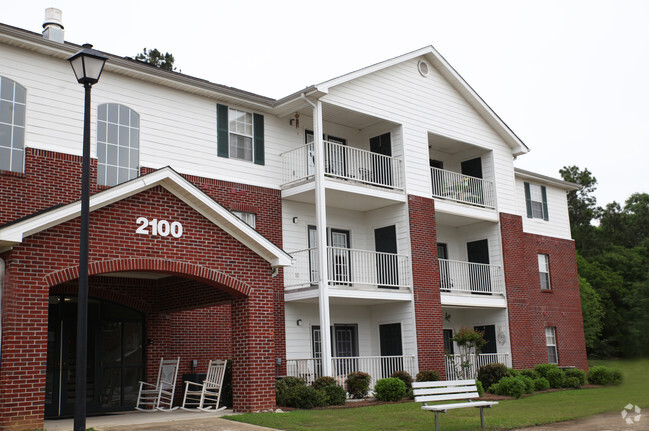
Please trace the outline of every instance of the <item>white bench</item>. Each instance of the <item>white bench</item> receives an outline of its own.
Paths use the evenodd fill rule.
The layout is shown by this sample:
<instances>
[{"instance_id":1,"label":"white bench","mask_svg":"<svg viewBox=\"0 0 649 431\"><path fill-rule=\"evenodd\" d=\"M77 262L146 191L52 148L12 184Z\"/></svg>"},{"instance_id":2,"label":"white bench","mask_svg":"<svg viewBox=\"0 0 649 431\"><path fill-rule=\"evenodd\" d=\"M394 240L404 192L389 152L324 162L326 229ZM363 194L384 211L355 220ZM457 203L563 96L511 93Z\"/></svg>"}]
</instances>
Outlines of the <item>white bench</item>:
<instances>
[{"instance_id":1,"label":"white bench","mask_svg":"<svg viewBox=\"0 0 649 431\"><path fill-rule=\"evenodd\" d=\"M477 391L476 382L473 380L457 380L453 381L441 381L413 382L412 384L415 401L424 403L422 409L435 412L435 430L439 431L438 413L443 413L451 409L470 407L480 408L480 416L482 430L485 426L483 409L499 403L495 402L482 401L472 402L471 399L480 397ZM466 402L457 402L444 404L426 405L430 402L447 401L452 400L469 400Z\"/></svg>"}]
</instances>

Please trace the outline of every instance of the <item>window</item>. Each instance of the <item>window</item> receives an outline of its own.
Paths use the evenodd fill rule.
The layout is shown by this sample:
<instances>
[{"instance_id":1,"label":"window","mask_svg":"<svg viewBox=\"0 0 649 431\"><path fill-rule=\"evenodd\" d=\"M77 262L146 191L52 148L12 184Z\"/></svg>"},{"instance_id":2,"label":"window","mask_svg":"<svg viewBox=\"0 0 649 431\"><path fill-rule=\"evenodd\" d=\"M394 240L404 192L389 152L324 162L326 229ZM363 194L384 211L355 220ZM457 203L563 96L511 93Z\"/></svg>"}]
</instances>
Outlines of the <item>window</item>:
<instances>
[{"instance_id":1,"label":"window","mask_svg":"<svg viewBox=\"0 0 649 431\"><path fill-rule=\"evenodd\" d=\"M124 105L112 103L98 105L97 131L98 185L113 186L137 177L139 173L139 114Z\"/></svg>"},{"instance_id":2,"label":"window","mask_svg":"<svg viewBox=\"0 0 649 431\"><path fill-rule=\"evenodd\" d=\"M541 290L551 290L550 282L549 263L549 256L545 254L538 254L538 262L540 278L540 282Z\"/></svg>"},{"instance_id":3,"label":"window","mask_svg":"<svg viewBox=\"0 0 649 431\"><path fill-rule=\"evenodd\" d=\"M525 182L524 184L526 200L527 218L540 218L547 221L549 219L548 214L547 198L546 187Z\"/></svg>"},{"instance_id":4,"label":"window","mask_svg":"<svg viewBox=\"0 0 649 431\"><path fill-rule=\"evenodd\" d=\"M218 104L217 107L217 156L222 157L231 158L253 162L260 165L265 165L264 146L264 119L263 115L255 114Z\"/></svg>"},{"instance_id":5,"label":"window","mask_svg":"<svg viewBox=\"0 0 649 431\"><path fill-rule=\"evenodd\" d=\"M232 211L232 213L242 220L247 224L253 228L256 228L256 215L255 213L240 211Z\"/></svg>"},{"instance_id":6,"label":"window","mask_svg":"<svg viewBox=\"0 0 649 431\"><path fill-rule=\"evenodd\" d=\"M548 363L554 364L558 364L558 358L556 340L556 327L546 327L545 330L547 351L548 353Z\"/></svg>"},{"instance_id":7,"label":"window","mask_svg":"<svg viewBox=\"0 0 649 431\"><path fill-rule=\"evenodd\" d=\"M0 170L19 172L23 172L24 168L24 147L25 125L26 91L24 87L10 79L4 77L0 77Z\"/></svg>"}]
</instances>

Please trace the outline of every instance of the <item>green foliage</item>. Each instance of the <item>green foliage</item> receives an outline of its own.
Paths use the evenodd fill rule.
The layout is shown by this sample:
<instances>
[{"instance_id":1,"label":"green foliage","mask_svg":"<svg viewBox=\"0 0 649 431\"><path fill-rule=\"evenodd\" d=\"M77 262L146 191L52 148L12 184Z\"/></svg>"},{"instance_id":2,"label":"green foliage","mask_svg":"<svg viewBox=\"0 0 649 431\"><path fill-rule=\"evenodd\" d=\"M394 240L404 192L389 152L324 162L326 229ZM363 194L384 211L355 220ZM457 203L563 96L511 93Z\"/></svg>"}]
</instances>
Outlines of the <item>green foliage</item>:
<instances>
[{"instance_id":1,"label":"green foliage","mask_svg":"<svg viewBox=\"0 0 649 431\"><path fill-rule=\"evenodd\" d=\"M525 393L527 394L531 394L533 393L535 389L534 380L531 378L526 376L520 375L514 377L518 379L521 381L525 384Z\"/></svg>"},{"instance_id":2,"label":"green foliage","mask_svg":"<svg viewBox=\"0 0 649 431\"><path fill-rule=\"evenodd\" d=\"M534 380L535 378L536 380L539 376L537 372L535 370L531 369L523 369L525 370L520 370L519 373L521 375L529 377Z\"/></svg>"},{"instance_id":3,"label":"green foliage","mask_svg":"<svg viewBox=\"0 0 649 431\"><path fill-rule=\"evenodd\" d=\"M588 352L592 352L596 347L603 329L604 324L603 320L605 313L599 294L585 278L579 276L580 298L581 298L582 316L584 328L584 332L586 347Z\"/></svg>"},{"instance_id":4,"label":"green foliage","mask_svg":"<svg viewBox=\"0 0 649 431\"><path fill-rule=\"evenodd\" d=\"M370 375L366 373L362 372L355 372L348 374L348 375L345 381L345 388L351 397L355 399L359 399L363 398L368 395L370 380Z\"/></svg>"},{"instance_id":5,"label":"green foliage","mask_svg":"<svg viewBox=\"0 0 649 431\"><path fill-rule=\"evenodd\" d=\"M580 387L584 385L586 378L586 373L582 370L578 369L574 368L576 369L565 369L564 372L566 379L572 377L577 378ZM566 387L568 386L563 386Z\"/></svg>"},{"instance_id":6,"label":"green foliage","mask_svg":"<svg viewBox=\"0 0 649 431\"><path fill-rule=\"evenodd\" d=\"M331 386L336 386L337 384L336 380L332 377L328 376L322 376L315 379L311 386L316 389L323 389L324 387Z\"/></svg>"},{"instance_id":7,"label":"green foliage","mask_svg":"<svg viewBox=\"0 0 649 431\"><path fill-rule=\"evenodd\" d=\"M293 388L302 386L306 387L306 383L303 378L293 377L284 377L284 378L277 380L275 384L276 394L276 401L277 405L282 406L291 406L293 394Z\"/></svg>"},{"instance_id":8,"label":"green foliage","mask_svg":"<svg viewBox=\"0 0 649 431\"><path fill-rule=\"evenodd\" d=\"M175 60L173 54L166 52L163 54L156 48L147 50L147 48L143 48L143 52L136 55L135 58L137 60L143 61L147 63L166 70L174 71L177 69L174 65Z\"/></svg>"},{"instance_id":9,"label":"green foliage","mask_svg":"<svg viewBox=\"0 0 649 431\"><path fill-rule=\"evenodd\" d=\"M404 398L407 392L406 384L399 378L392 377L390 378L384 378L377 381L374 388L375 396L378 400L385 401L398 401Z\"/></svg>"},{"instance_id":10,"label":"green foliage","mask_svg":"<svg viewBox=\"0 0 649 431\"><path fill-rule=\"evenodd\" d=\"M440 377L439 373L433 370L422 370L417 373L416 377L416 381L418 382L433 381L439 381Z\"/></svg>"},{"instance_id":11,"label":"green foliage","mask_svg":"<svg viewBox=\"0 0 649 431\"><path fill-rule=\"evenodd\" d=\"M624 302L629 311L627 316L628 318L627 329L629 333L629 339L631 342L627 347L627 352L633 356L649 357L649 313L646 312L649 310L649 280L645 280L634 282Z\"/></svg>"},{"instance_id":12,"label":"green foliage","mask_svg":"<svg viewBox=\"0 0 649 431\"><path fill-rule=\"evenodd\" d=\"M596 241L595 234L596 230L592 223L598 214L598 210L596 206L596 199L593 195L596 189L597 180L588 169L581 169L576 166L564 166L559 172L563 179L580 185L582 187L577 190L572 190L567 193L568 208L572 235L575 239L576 248L580 251L591 249L594 245Z\"/></svg>"},{"instance_id":13,"label":"green foliage","mask_svg":"<svg viewBox=\"0 0 649 431\"><path fill-rule=\"evenodd\" d=\"M487 364L481 367L478 372L477 380L481 381L485 388L489 388L488 391L491 392L490 387L497 383L504 377L508 376L508 369L504 364L496 363L494 364Z\"/></svg>"},{"instance_id":14,"label":"green foliage","mask_svg":"<svg viewBox=\"0 0 649 431\"><path fill-rule=\"evenodd\" d=\"M577 377L565 377L563 384L564 389L565 388L570 388L579 389L583 386L582 385Z\"/></svg>"},{"instance_id":15,"label":"green foliage","mask_svg":"<svg viewBox=\"0 0 649 431\"><path fill-rule=\"evenodd\" d=\"M527 383L522 379L525 377L503 377L499 382L494 384L489 388L489 392L504 396L510 396L514 397L518 399L526 392L528 388Z\"/></svg>"},{"instance_id":16,"label":"green foliage","mask_svg":"<svg viewBox=\"0 0 649 431\"><path fill-rule=\"evenodd\" d=\"M507 371L509 376L514 377L518 376L520 374L518 370L516 370L513 368L508 368Z\"/></svg>"},{"instance_id":17,"label":"green foliage","mask_svg":"<svg viewBox=\"0 0 649 431\"><path fill-rule=\"evenodd\" d=\"M617 369L611 369L604 366L594 366L589 369L588 376L588 382L592 384L599 385L618 385L622 383L623 379L621 370Z\"/></svg>"},{"instance_id":18,"label":"green foliage","mask_svg":"<svg viewBox=\"0 0 649 431\"><path fill-rule=\"evenodd\" d=\"M477 391L480 397L482 397L483 396L485 391L483 385L481 381L477 380L476 381L476 385Z\"/></svg>"},{"instance_id":19,"label":"green foliage","mask_svg":"<svg viewBox=\"0 0 649 431\"><path fill-rule=\"evenodd\" d=\"M401 370L399 371L395 371L390 377L397 378L403 381L406 386L407 391L408 390L412 389L412 384L413 380L411 375L406 371L405 370Z\"/></svg>"},{"instance_id":20,"label":"green foliage","mask_svg":"<svg viewBox=\"0 0 649 431\"><path fill-rule=\"evenodd\" d=\"M541 391L549 389L550 385L547 379L543 377L539 377L535 379L534 380L534 390L537 391Z\"/></svg>"},{"instance_id":21,"label":"green foliage","mask_svg":"<svg viewBox=\"0 0 649 431\"><path fill-rule=\"evenodd\" d=\"M345 405L346 401L346 393L345 389L340 386L334 384L334 385L325 386L320 389L325 395L325 405Z\"/></svg>"},{"instance_id":22,"label":"green foliage","mask_svg":"<svg viewBox=\"0 0 649 431\"><path fill-rule=\"evenodd\" d=\"M459 331L457 331L452 339L460 348L465 347L469 349L475 349L475 353L479 353L486 343L486 340L483 339L484 334L471 328L466 327L462 327Z\"/></svg>"},{"instance_id":23,"label":"green foliage","mask_svg":"<svg viewBox=\"0 0 649 431\"><path fill-rule=\"evenodd\" d=\"M326 399L325 392L321 390L317 390L309 386L294 386L287 389L286 402L286 406L291 407L295 407L301 409L309 409L326 405Z\"/></svg>"},{"instance_id":24,"label":"green foliage","mask_svg":"<svg viewBox=\"0 0 649 431\"><path fill-rule=\"evenodd\" d=\"M551 388L563 388L563 382L565 377L563 371L555 364L540 364L535 367L535 371L539 374L538 375L547 379L549 383Z\"/></svg>"}]
</instances>

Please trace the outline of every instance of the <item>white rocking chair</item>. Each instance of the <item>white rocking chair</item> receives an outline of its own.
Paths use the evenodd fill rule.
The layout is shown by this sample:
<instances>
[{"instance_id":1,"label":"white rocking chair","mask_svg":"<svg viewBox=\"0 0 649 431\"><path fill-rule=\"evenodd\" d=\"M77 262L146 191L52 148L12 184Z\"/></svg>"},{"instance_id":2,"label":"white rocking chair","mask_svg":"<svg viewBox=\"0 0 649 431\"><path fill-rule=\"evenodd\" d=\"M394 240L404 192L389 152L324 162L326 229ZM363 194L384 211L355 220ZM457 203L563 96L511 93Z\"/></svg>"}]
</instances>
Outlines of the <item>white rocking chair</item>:
<instances>
[{"instance_id":1,"label":"white rocking chair","mask_svg":"<svg viewBox=\"0 0 649 431\"><path fill-rule=\"evenodd\" d=\"M172 407L173 403L180 358L173 360L166 360L163 358L161 360L156 384L140 381L140 386L137 403L135 409L142 411L152 412L157 410L162 411L172 411L179 407Z\"/></svg>"},{"instance_id":2,"label":"white rocking chair","mask_svg":"<svg viewBox=\"0 0 649 431\"><path fill-rule=\"evenodd\" d=\"M219 404L221 393L227 362L227 361L215 360L209 362L206 379L201 383L186 381L182 409L187 410L194 408L205 411L211 410L213 407L217 411L225 409L225 406L219 408Z\"/></svg>"}]
</instances>

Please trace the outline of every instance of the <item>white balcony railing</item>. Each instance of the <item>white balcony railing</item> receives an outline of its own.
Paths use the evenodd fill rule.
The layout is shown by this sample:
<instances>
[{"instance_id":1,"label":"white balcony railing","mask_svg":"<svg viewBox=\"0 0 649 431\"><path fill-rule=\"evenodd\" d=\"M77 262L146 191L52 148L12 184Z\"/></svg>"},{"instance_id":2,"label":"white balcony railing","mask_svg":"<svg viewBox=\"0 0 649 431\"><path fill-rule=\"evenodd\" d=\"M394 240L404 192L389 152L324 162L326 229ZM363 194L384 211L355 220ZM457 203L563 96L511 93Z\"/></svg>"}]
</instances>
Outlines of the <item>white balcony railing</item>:
<instances>
[{"instance_id":1,"label":"white balcony railing","mask_svg":"<svg viewBox=\"0 0 649 431\"><path fill-rule=\"evenodd\" d=\"M479 178L469 176L446 170L431 167L432 192L433 196L458 202L492 209L495 208L494 186L493 182Z\"/></svg>"},{"instance_id":2,"label":"white balcony railing","mask_svg":"<svg viewBox=\"0 0 649 431\"><path fill-rule=\"evenodd\" d=\"M402 164L400 159L324 140L325 170L325 176L342 179L355 182L398 190L402 190ZM287 184L308 179L315 174L315 160L313 142L295 149L285 152L280 155L282 162L282 183Z\"/></svg>"},{"instance_id":3,"label":"white balcony railing","mask_svg":"<svg viewBox=\"0 0 649 431\"><path fill-rule=\"evenodd\" d=\"M489 294L495 294L504 295L505 291L504 276L501 266L444 259L439 259L440 285L441 292L458 293Z\"/></svg>"},{"instance_id":4,"label":"white balcony railing","mask_svg":"<svg viewBox=\"0 0 649 431\"><path fill-rule=\"evenodd\" d=\"M493 354L479 354L476 362L476 355L470 355L466 364L462 364L462 360L461 355L456 354L452 355L447 355L445 360L447 380L476 379L479 368L486 364L499 363L505 364L507 367L511 367L511 362L509 353L497 353Z\"/></svg>"},{"instance_id":5,"label":"white balcony railing","mask_svg":"<svg viewBox=\"0 0 649 431\"><path fill-rule=\"evenodd\" d=\"M391 289L410 288L411 284L409 257L405 255L335 247L327 247L329 284L344 287L378 287ZM319 281L318 266L318 251L314 248L289 253L293 258L293 266L285 268L285 286L287 290L311 286Z\"/></svg>"},{"instance_id":6,"label":"white balcony railing","mask_svg":"<svg viewBox=\"0 0 649 431\"><path fill-rule=\"evenodd\" d=\"M357 371L367 372L371 378L370 389L373 389L375 382L380 379L389 377L396 371L405 370L414 377L417 372L417 365L414 355L403 355L401 356L370 356L348 357L336 357L332 358L332 369L334 378L336 378L339 385L344 386L344 380L348 374ZM320 358L310 358L308 359L289 359L286 361L287 367L287 376L302 377L309 384L322 375L322 363Z\"/></svg>"}]
</instances>

